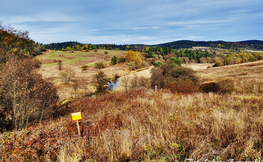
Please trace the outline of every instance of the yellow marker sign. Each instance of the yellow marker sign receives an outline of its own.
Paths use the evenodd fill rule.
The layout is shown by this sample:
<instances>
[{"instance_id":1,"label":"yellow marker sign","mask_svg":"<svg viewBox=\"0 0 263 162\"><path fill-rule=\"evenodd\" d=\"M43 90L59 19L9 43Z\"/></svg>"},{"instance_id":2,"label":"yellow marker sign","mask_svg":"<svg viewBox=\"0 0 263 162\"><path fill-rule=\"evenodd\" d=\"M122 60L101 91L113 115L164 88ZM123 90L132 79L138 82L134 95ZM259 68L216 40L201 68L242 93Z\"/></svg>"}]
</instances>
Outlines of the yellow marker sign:
<instances>
[{"instance_id":1,"label":"yellow marker sign","mask_svg":"<svg viewBox=\"0 0 263 162\"><path fill-rule=\"evenodd\" d=\"M71 113L72 119L72 121L81 120L82 118L81 112L76 112L78 113Z\"/></svg>"}]
</instances>

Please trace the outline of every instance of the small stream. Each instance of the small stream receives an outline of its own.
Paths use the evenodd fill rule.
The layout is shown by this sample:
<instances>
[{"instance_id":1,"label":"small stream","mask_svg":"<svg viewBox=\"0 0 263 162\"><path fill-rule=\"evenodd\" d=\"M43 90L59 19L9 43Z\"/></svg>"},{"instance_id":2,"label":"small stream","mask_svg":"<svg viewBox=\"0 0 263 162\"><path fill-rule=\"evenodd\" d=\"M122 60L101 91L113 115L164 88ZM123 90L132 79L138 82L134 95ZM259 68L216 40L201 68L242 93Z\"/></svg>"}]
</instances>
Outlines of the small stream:
<instances>
[{"instance_id":1,"label":"small stream","mask_svg":"<svg viewBox=\"0 0 263 162\"><path fill-rule=\"evenodd\" d=\"M110 80L112 81L107 83L108 89L111 89L112 90L117 88L120 84L119 78L115 79L117 80Z\"/></svg>"}]
</instances>

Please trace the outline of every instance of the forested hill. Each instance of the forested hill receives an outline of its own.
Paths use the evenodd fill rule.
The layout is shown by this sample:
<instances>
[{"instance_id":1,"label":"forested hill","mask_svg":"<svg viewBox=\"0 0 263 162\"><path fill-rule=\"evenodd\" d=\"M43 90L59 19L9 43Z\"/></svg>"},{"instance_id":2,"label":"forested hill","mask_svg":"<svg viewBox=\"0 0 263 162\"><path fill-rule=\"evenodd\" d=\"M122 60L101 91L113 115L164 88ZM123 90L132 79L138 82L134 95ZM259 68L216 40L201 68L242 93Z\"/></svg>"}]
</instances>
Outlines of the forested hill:
<instances>
[{"instance_id":1,"label":"forested hill","mask_svg":"<svg viewBox=\"0 0 263 162\"><path fill-rule=\"evenodd\" d=\"M237 50L238 49L262 50L263 50L263 41L257 40L251 40L235 42L217 41L199 41L183 40L179 40L181 41L177 41L159 44L153 45L136 44L126 45L106 44L97 44L95 45L89 44L94 50L94 48L109 49L107 50L114 49L124 50L139 49L141 50L148 46L156 46L164 48L167 47L174 49L186 48L190 48L198 46L220 48ZM53 49L60 50L66 49L67 47L71 47L76 45L80 46L84 46L84 44L83 43L75 42L69 41L71 42L54 43L48 44L45 46L49 49Z\"/></svg>"},{"instance_id":2,"label":"forested hill","mask_svg":"<svg viewBox=\"0 0 263 162\"><path fill-rule=\"evenodd\" d=\"M76 45L83 46L84 44L77 42L73 41L69 41L69 42L54 43L47 44L46 46L48 49L52 49L59 50L66 49L67 47L71 47Z\"/></svg>"},{"instance_id":3,"label":"forested hill","mask_svg":"<svg viewBox=\"0 0 263 162\"><path fill-rule=\"evenodd\" d=\"M232 49L239 49L241 48L259 50L263 50L263 41L257 40L251 40L235 42L217 41L197 41L183 40L179 40L181 41L177 41L160 44L159 44L155 46L174 48L172 49L187 48L191 48L196 46L211 47L221 48Z\"/></svg>"}]
</instances>

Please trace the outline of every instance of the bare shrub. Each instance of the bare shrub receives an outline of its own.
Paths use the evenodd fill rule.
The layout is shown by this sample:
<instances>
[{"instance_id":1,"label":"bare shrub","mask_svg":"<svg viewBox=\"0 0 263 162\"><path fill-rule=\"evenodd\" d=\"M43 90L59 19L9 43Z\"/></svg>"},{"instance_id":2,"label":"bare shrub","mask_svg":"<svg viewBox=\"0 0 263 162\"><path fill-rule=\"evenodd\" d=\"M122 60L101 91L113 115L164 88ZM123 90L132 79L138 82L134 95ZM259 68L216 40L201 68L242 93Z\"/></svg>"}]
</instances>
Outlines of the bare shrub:
<instances>
[{"instance_id":1,"label":"bare shrub","mask_svg":"<svg viewBox=\"0 0 263 162\"><path fill-rule=\"evenodd\" d=\"M139 77L138 76L134 76L131 80L131 88L134 88L139 86Z\"/></svg>"},{"instance_id":2,"label":"bare shrub","mask_svg":"<svg viewBox=\"0 0 263 162\"><path fill-rule=\"evenodd\" d=\"M145 78L141 76L141 77L136 76L132 78L131 81L131 88L140 87L148 87L149 79Z\"/></svg>"},{"instance_id":3,"label":"bare shrub","mask_svg":"<svg viewBox=\"0 0 263 162\"><path fill-rule=\"evenodd\" d=\"M60 72L59 75L65 84L68 84L72 79L75 75L75 72L68 68L69 69L66 69Z\"/></svg>"},{"instance_id":4,"label":"bare shrub","mask_svg":"<svg viewBox=\"0 0 263 162\"><path fill-rule=\"evenodd\" d=\"M62 70L62 60L58 60L57 63L59 71L60 70Z\"/></svg>"},{"instance_id":5,"label":"bare shrub","mask_svg":"<svg viewBox=\"0 0 263 162\"><path fill-rule=\"evenodd\" d=\"M151 88L152 88L154 89L156 85L159 89L160 89L164 87L165 81L165 79L163 75L163 70L159 68L153 68L151 71Z\"/></svg>"},{"instance_id":6,"label":"bare shrub","mask_svg":"<svg viewBox=\"0 0 263 162\"><path fill-rule=\"evenodd\" d=\"M3 129L8 129L6 130L14 129L16 130L26 128L30 125L47 118L54 111L54 107L58 97L56 93L56 89L52 84L47 82L43 80L41 75L35 72L36 67L34 61L32 60L17 61L17 60L10 59L3 67L0 73L0 123L0 132Z\"/></svg>"},{"instance_id":7,"label":"bare shrub","mask_svg":"<svg viewBox=\"0 0 263 162\"><path fill-rule=\"evenodd\" d=\"M88 85L89 83L87 79L83 78L79 81L79 86L84 89L84 95L82 96L86 97L88 93L87 89L88 91Z\"/></svg>"},{"instance_id":8,"label":"bare shrub","mask_svg":"<svg viewBox=\"0 0 263 162\"><path fill-rule=\"evenodd\" d=\"M128 91L129 86L130 76L128 75L124 75L122 78L122 80L124 84L125 90Z\"/></svg>"},{"instance_id":9,"label":"bare shrub","mask_svg":"<svg viewBox=\"0 0 263 162\"><path fill-rule=\"evenodd\" d=\"M104 68L106 67L104 63L102 62L99 62L95 63L95 68L99 69Z\"/></svg>"}]
</instances>

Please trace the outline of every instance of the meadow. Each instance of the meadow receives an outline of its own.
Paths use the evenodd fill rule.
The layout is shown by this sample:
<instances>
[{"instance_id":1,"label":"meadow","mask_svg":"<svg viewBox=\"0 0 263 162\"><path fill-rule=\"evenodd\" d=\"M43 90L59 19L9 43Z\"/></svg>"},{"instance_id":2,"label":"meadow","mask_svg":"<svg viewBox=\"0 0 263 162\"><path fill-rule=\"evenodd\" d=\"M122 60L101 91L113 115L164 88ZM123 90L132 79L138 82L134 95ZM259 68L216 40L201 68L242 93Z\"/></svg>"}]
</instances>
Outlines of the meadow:
<instances>
[{"instance_id":1,"label":"meadow","mask_svg":"<svg viewBox=\"0 0 263 162\"><path fill-rule=\"evenodd\" d=\"M20 131L3 133L0 137L0 156L3 161L114 161L182 161L188 158L201 161L209 160L226 161L230 159L249 161L262 160L263 112L263 91L262 84L263 78L262 74L263 61L254 62L213 68L200 69L196 71L202 83L217 81L227 78L233 80L235 89L232 93L224 94L195 92L197 93L174 93L166 89L155 91L146 87L138 87L127 91L118 91L108 94L85 98L66 106L58 108L53 119L47 120L36 126ZM77 133L76 123L71 121L70 113L81 111L84 117L80 122L81 137Z\"/></svg>"},{"instance_id":2,"label":"meadow","mask_svg":"<svg viewBox=\"0 0 263 162\"><path fill-rule=\"evenodd\" d=\"M42 62L41 68L39 69L39 73L47 80L53 83L58 87L58 91L61 101L66 99L70 99L75 97L75 91L73 85L78 84L78 97L82 97L84 95L84 91L83 87L88 87L88 93L92 93L95 92L94 87L90 85L93 75L97 73L98 69L94 67L97 62L103 62L107 67L101 70L109 77L113 77L117 73L127 74L127 67L121 65L109 66L110 61L113 56L122 57L120 56L125 56L127 51L115 50L108 50L98 49L96 53L94 50L88 52L74 51L74 53L59 51L48 50L48 51L36 57L38 60ZM59 73L67 70L72 72L73 76L71 81L69 83L65 84L61 78ZM59 71L58 64L58 60L62 60L62 69ZM80 68L84 65L88 65L90 67L84 71ZM107 54L104 53L107 52Z\"/></svg>"}]
</instances>

